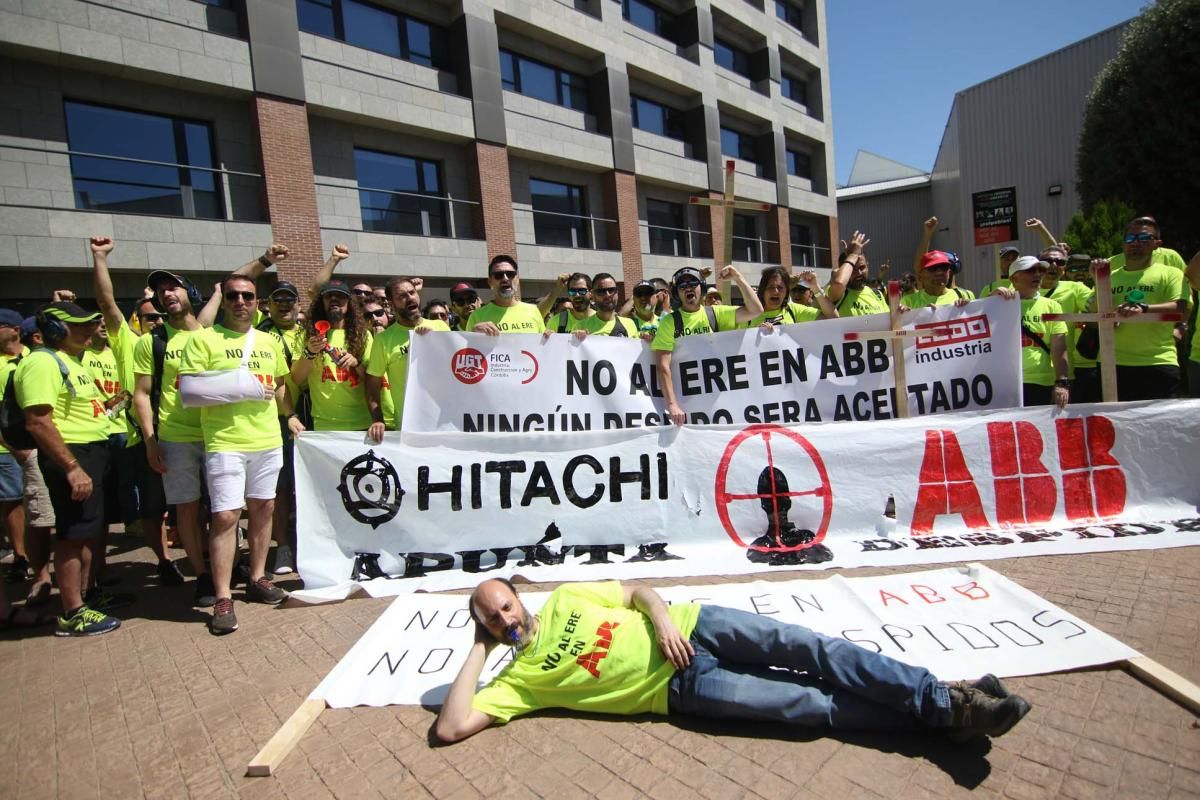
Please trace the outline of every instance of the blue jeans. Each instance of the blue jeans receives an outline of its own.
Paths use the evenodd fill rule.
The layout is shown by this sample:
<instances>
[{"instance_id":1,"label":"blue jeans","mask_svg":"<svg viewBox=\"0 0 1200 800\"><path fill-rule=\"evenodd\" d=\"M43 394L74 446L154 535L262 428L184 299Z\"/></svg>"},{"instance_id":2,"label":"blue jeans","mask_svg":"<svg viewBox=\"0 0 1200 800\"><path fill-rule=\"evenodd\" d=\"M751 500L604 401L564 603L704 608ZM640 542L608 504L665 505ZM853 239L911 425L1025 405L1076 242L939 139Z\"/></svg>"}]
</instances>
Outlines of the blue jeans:
<instances>
[{"instance_id":1,"label":"blue jeans","mask_svg":"<svg viewBox=\"0 0 1200 800\"><path fill-rule=\"evenodd\" d=\"M841 639L825 636L798 625L785 624L760 615L718 606L702 606L690 641L696 652L690 667L676 672L669 684L669 711L707 717L777 721L806 726L861 730L902 730L949 724L950 710L949 691L926 669L908 665Z\"/></svg>"}]
</instances>

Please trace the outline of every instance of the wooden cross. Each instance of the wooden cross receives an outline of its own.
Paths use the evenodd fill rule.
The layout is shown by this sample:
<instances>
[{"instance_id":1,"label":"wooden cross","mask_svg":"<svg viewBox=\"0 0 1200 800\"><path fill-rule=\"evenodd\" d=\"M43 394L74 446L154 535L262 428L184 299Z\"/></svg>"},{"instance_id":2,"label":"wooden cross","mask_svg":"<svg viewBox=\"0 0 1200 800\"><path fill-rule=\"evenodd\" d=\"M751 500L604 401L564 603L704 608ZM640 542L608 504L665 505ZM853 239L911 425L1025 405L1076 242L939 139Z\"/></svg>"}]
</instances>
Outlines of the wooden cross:
<instances>
[{"instance_id":1,"label":"wooden cross","mask_svg":"<svg viewBox=\"0 0 1200 800\"><path fill-rule=\"evenodd\" d=\"M731 159L726 161L725 168L724 195L720 198L693 196L688 200L691 205L699 206L720 207L724 209L724 220L723 241L718 243L714 232L712 245L714 261L715 282L719 282L722 298L722 302L728 304L730 300L730 281L720 282L719 278L721 270L732 263L733 246L732 239L734 209L761 211L770 211L771 204L749 201L739 201L735 199L734 186L735 162Z\"/></svg>"},{"instance_id":2,"label":"wooden cross","mask_svg":"<svg viewBox=\"0 0 1200 800\"><path fill-rule=\"evenodd\" d=\"M1120 317L1113 307L1111 285L1111 266L1105 263L1095 267L1096 313L1076 313L1042 314L1044 321L1061 321L1069 323L1097 323L1099 335L1099 351L1097 359L1100 369L1103 402L1116 402L1118 398L1115 349L1115 328L1117 324L1177 322L1184 318L1180 312L1146 312L1130 317Z\"/></svg>"},{"instance_id":3,"label":"wooden cross","mask_svg":"<svg viewBox=\"0 0 1200 800\"><path fill-rule=\"evenodd\" d=\"M890 341L891 349L890 356L895 385L895 396L894 413L897 418L909 418L910 414L907 389L906 366L904 358L904 348L907 340L915 341L920 337L949 335L952 331L951 327L936 327L904 328L901 310L901 287L899 281L889 281L888 286L888 297L890 330L871 332L849 332L844 334L844 341L885 340Z\"/></svg>"}]
</instances>

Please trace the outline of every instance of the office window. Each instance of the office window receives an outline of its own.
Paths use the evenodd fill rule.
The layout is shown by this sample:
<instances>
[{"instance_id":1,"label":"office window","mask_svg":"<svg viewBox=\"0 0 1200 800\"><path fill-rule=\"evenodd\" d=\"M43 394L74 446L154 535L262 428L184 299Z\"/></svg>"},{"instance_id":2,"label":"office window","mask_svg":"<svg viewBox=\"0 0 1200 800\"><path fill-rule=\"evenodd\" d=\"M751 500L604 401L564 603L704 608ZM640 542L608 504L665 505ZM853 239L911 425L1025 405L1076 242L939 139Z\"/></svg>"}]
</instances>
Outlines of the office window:
<instances>
[{"instance_id":1,"label":"office window","mask_svg":"<svg viewBox=\"0 0 1200 800\"><path fill-rule=\"evenodd\" d=\"M674 256L690 256L689 239L686 222L685 208L682 204L648 198L646 202L649 244L651 254Z\"/></svg>"},{"instance_id":2,"label":"office window","mask_svg":"<svg viewBox=\"0 0 1200 800\"><path fill-rule=\"evenodd\" d=\"M815 265L815 254L812 245L811 231L807 225L797 222L791 222L789 226L791 243L793 265L799 267L811 267Z\"/></svg>"},{"instance_id":3,"label":"office window","mask_svg":"<svg viewBox=\"0 0 1200 800\"><path fill-rule=\"evenodd\" d=\"M443 29L413 17L359 0L297 0L299 28L307 32L340 40L352 45L430 67L444 68L448 66L446 34Z\"/></svg>"},{"instance_id":4,"label":"office window","mask_svg":"<svg viewBox=\"0 0 1200 800\"><path fill-rule=\"evenodd\" d=\"M368 231L425 236L447 236L448 203L443 196L440 165L435 161L356 148L355 161L363 229Z\"/></svg>"},{"instance_id":5,"label":"office window","mask_svg":"<svg viewBox=\"0 0 1200 800\"><path fill-rule=\"evenodd\" d=\"M755 163L757 162L755 152L753 137L735 130L722 126L720 130L721 136L721 153L725 155Z\"/></svg>"},{"instance_id":6,"label":"office window","mask_svg":"<svg viewBox=\"0 0 1200 800\"><path fill-rule=\"evenodd\" d=\"M543 245L579 248L591 247L590 226L587 213L584 187L531 178L530 189L533 211L536 244Z\"/></svg>"},{"instance_id":7,"label":"office window","mask_svg":"<svg viewBox=\"0 0 1200 800\"><path fill-rule=\"evenodd\" d=\"M749 56L746 52L727 42L718 38L714 40L714 53L716 64L738 74L748 77L750 76L750 67Z\"/></svg>"},{"instance_id":8,"label":"office window","mask_svg":"<svg viewBox=\"0 0 1200 800\"><path fill-rule=\"evenodd\" d=\"M781 77L781 92L783 96L795 102L806 106L808 105L807 84L807 79L783 74Z\"/></svg>"},{"instance_id":9,"label":"office window","mask_svg":"<svg viewBox=\"0 0 1200 800\"><path fill-rule=\"evenodd\" d=\"M642 130L680 140L684 140L685 136L684 132L683 113L677 110L638 96L634 95L631 98L631 107L634 127Z\"/></svg>"},{"instance_id":10,"label":"office window","mask_svg":"<svg viewBox=\"0 0 1200 800\"><path fill-rule=\"evenodd\" d=\"M673 40L674 34L674 19L673 15L645 0L622 0L622 10L623 18L642 29L669 40Z\"/></svg>"},{"instance_id":11,"label":"office window","mask_svg":"<svg viewBox=\"0 0 1200 800\"><path fill-rule=\"evenodd\" d=\"M76 208L123 213L181 216L211 219L224 219L223 200L218 174L188 167L214 167L216 163L211 124L204 122L66 100L64 104L69 148L73 151L160 163L148 164L86 156L70 156Z\"/></svg>"},{"instance_id":12,"label":"office window","mask_svg":"<svg viewBox=\"0 0 1200 800\"><path fill-rule=\"evenodd\" d=\"M757 263L762 262L761 245L758 236L756 219L753 215L739 214L733 214L733 260L738 261Z\"/></svg>"},{"instance_id":13,"label":"office window","mask_svg":"<svg viewBox=\"0 0 1200 800\"><path fill-rule=\"evenodd\" d=\"M515 53L501 49L500 55L503 88L548 102L585 112L589 110L588 93L586 79L573 73Z\"/></svg>"},{"instance_id":14,"label":"office window","mask_svg":"<svg viewBox=\"0 0 1200 800\"><path fill-rule=\"evenodd\" d=\"M802 31L802 8L795 4L786 0L775 0L775 10L777 18L785 22L796 29Z\"/></svg>"},{"instance_id":15,"label":"office window","mask_svg":"<svg viewBox=\"0 0 1200 800\"><path fill-rule=\"evenodd\" d=\"M788 174L811 180L812 176L812 164L810 155L790 149L786 150L787 168Z\"/></svg>"}]
</instances>

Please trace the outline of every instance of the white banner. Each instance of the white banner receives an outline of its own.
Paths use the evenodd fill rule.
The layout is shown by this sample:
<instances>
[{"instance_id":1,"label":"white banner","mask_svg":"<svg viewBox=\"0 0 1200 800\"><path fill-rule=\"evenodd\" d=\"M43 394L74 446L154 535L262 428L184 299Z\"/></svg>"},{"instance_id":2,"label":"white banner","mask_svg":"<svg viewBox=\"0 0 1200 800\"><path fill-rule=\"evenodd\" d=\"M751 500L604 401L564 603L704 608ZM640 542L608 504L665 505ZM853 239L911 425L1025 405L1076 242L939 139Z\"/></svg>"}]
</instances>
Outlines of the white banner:
<instances>
[{"instance_id":1,"label":"white banner","mask_svg":"<svg viewBox=\"0 0 1200 800\"><path fill-rule=\"evenodd\" d=\"M1044 554L1181 546L1200 542L1200 400L974 412L889 421L798 426L696 426L573 433L455 434L390 434L381 446L364 445L361 433L306 433L298 440L296 466L300 570L308 589L293 596L314 602L345 597L358 586L376 596L474 585L482 572L539 581L745 573L778 569L908 565ZM882 516L890 495L895 500L895 519Z\"/></svg>"},{"instance_id":2,"label":"white banner","mask_svg":"<svg viewBox=\"0 0 1200 800\"><path fill-rule=\"evenodd\" d=\"M990 671L1002 677L1030 675L1111 663L1139 656L1137 652L985 566L861 578L748 583L656 589L669 602L692 602L736 608L804 626L927 669L944 681L974 679ZM401 704L439 705L464 661L473 641L474 626L466 607L467 597L417 594L397 598L309 696L336 708ZM512 648L497 646L488 657L480 682L485 683L513 658ZM520 595L527 608L534 613L548 596L545 592Z\"/></svg>"},{"instance_id":3,"label":"white banner","mask_svg":"<svg viewBox=\"0 0 1200 800\"><path fill-rule=\"evenodd\" d=\"M510 432L570 431L667 426L653 353L642 340L596 336L580 341L571 336L519 334L495 337L454 333L413 338L403 418L404 431ZM887 314L776 327L770 335L754 329L682 337L671 359L677 399L693 424L805 423L892 418L894 382L888 341L875 339L846 341L845 334L888 330ZM945 306L916 310L906 315L906 328L936 327L938 334L905 339L910 412L914 415L963 410L1017 407L1021 404L1020 303L995 297L961 307Z\"/></svg>"}]
</instances>

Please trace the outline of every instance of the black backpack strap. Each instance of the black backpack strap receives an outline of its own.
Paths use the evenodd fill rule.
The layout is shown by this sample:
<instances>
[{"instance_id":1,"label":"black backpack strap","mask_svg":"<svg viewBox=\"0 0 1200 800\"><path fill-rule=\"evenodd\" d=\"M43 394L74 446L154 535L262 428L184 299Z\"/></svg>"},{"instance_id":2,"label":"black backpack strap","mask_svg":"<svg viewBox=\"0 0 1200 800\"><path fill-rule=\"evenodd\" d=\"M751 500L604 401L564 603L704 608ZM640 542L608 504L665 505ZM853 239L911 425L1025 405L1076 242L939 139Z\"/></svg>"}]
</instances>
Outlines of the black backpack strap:
<instances>
[{"instance_id":1,"label":"black backpack strap","mask_svg":"<svg viewBox=\"0 0 1200 800\"><path fill-rule=\"evenodd\" d=\"M714 333L719 331L719 327L716 314L712 306L704 306L710 327L710 330Z\"/></svg>"},{"instance_id":2,"label":"black backpack strap","mask_svg":"<svg viewBox=\"0 0 1200 800\"><path fill-rule=\"evenodd\" d=\"M162 391L164 366L168 341L165 326L161 326L150 332L153 352L152 383L150 395L155 431L157 433L158 423L158 417Z\"/></svg>"},{"instance_id":3,"label":"black backpack strap","mask_svg":"<svg viewBox=\"0 0 1200 800\"><path fill-rule=\"evenodd\" d=\"M1021 322L1021 328L1024 334L1034 341L1036 344L1048 354L1051 352L1045 340L1040 335L1033 331L1023 322Z\"/></svg>"},{"instance_id":4,"label":"black backpack strap","mask_svg":"<svg viewBox=\"0 0 1200 800\"><path fill-rule=\"evenodd\" d=\"M959 299L967 299L967 294L963 290L956 286L952 287L956 293Z\"/></svg>"},{"instance_id":5,"label":"black backpack strap","mask_svg":"<svg viewBox=\"0 0 1200 800\"><path fill-rule=\"evenodd\" d=\"M622 322L620 316L614 314L614 326L612 331L610 334L611 337L624 337L628 338L629 334Z\"/></svg>"},{"instance_id":6,"label":"black backpack strap","mask_svg":"<svg viewBox=\"0 0 1200 800\"><path fill-rule=\"evenodd\" d=\"M684 328L681 309L677 308L672 311L672 317L674 325L674 333L676 338L685 334L683 332Z\"/></svg>"},{"instance_id":7,"label":"black backpack strap","mask_svg":"<svg viewBox=\"0 0 1200 800\"><path fill-rule=\"evenodd\" d=\"M257 330L274 335L281 344L284 352L286 365L291 368L293 359L292 353L288 345L286 336L282 330L276 327L269 317L256 326Z\"/></svg>"},{"instance_id":8,"label":"black backpack strap","mask_svg":"<svg viewBox=\"0 0 1200 800\"><path fill-rule=\"evenodd\" d=\"M563 310L559 316L558 333L563 334L567 332L569 310Z\"/></svg>"}]
</instances>

